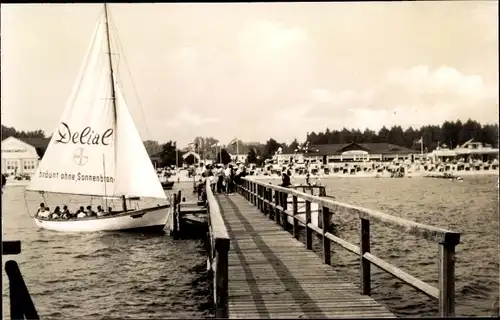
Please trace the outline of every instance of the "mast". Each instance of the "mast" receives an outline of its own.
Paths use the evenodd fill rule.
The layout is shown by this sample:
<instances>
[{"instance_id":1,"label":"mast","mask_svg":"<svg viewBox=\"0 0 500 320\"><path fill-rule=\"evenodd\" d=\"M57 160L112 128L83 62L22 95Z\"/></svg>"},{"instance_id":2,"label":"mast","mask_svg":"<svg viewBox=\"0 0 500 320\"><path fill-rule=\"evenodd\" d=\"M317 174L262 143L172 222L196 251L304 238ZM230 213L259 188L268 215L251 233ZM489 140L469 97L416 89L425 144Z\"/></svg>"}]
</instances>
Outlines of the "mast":
<instances>
[{"instance_id":1,"label":"mast","mask_svg":"<svg viewBox=\"0 0 500 320\"><path fill-rule=\"evenodd\" d=\"M112 58L111 51L111 42L109 28L109 23L107 3L104 3L105 20L107 44L110 69L111 96L112 104L114 112L115 123L116 125L117 119L116 97L115 86L115 82L114 75ZM123 211L127 211L127 208L125 195L121 195ZM115 150L116 148L116 142L115 144ZM116 158L116 151L115 156Z\"/></svg>"}]
</instances>

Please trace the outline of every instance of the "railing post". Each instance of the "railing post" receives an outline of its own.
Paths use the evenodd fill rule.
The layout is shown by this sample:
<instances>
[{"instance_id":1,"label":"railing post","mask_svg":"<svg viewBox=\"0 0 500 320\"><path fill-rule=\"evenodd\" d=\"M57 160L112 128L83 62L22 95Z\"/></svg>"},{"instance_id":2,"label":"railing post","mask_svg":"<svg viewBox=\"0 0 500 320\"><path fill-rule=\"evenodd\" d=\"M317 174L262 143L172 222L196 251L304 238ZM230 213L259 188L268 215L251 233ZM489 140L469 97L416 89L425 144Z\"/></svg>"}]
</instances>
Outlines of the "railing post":
<instances>
[{"instance_id":1,"label":"railing post","mask_svg":"<svg viewBox=\"0 0 500 320\"><path fill-rule=\"evenodd\" d=\"M252 204L258 208L256 209L261 209L259 208L258 195L260 194L259 189L259 185L254 182L252 182L253 186L252 200Z\"/></svg>"},{"instance_id":2,"label":"railing post","mask_svg":"<svg viewBox=\"0 0 500 320\"><path fill-rule=\"evenodd\" d=\"M308 250L312 250L312 230L308 225L310 222L311 224L311 202L307 200L306 201L305 205L306 215L306 225L305 229L306 233L306 247Z\"/></svg>"},{"instance_id":3,"label":"railing post","mask_svg":"<svg viewBox=\"0 0 500 320\"><path fill-rule=\"evenodd\" d=\"M248 184L248 196L247 200L251 203L253 204L252 199L252 192L253 184L252 182L248 182L249 186Z\"/></svg>"},{"instance_id":4,"label":"railing post","mask_svg":"<svg viewBox=\"0 0 500 320\"><path fill-rule=\"evenodd\" d=\"M249 194L248 201L252 203L253 205L253 192L254 184L253 182L249 182Z\"/></svg>"},{"instance_id":5,"label":"railing post","mask_svg":"<svg viewBox=\"0 0 500 320\"><path fill-rule=\"evenodd\" d=\"M439 243L439 256L438 260L439 274L439 317L453 317L455 313L455 296L455 285L454 281L455 271L455 243Z\"/></svg>"},{"instance_id":6,"label":"railing post","mask_svg":"<svg viewBox=\"0 0 500 320\"><path fill-rule=\"evenodd\" d=\"M215 281L216 289L216 311L215 318L228 318L228 259L229 243L229 239L216 239L215 245L216 255L216 272L215 270L216 277Z\"/></svg>"},{"instance_id":7,"label":"railing post","mask_svg":"<svg viewBox=\"0 0 500 320\"><path fill-rule=\"evenodd\" d=\"M330 220L330 213L329 208L323 206L322 211L322 220L323 224L322 231L323 251L324 263L330 265L331 265L331 245L330 240L326 237L326 233L327 233Z\"/></svg>"},{"instance_id":8,"label":"railing post","mask_svg":"<svg viewBox=\"0 0 500 320\"><path fill-rule=\"evenodd\" d=\"M249 197L249 201L252 205L256 204L254 202L254 192L255 184L252 182L250 182L250 189L249 187L250 193Z\"/></svg>"},{"instance_id":9,"label":"railing post","mask_svg":"<svg viewBox=\"0 0 500 320\"><path fill-rule=\"evenodd\" d=\"M293 195L293 209L292 207L293 213L293 234L296 239L300 238L299 237L299 227L297 218L298 210L298 199L296 195ZM307 226L306 227L307 229Z\"/></svg>"},{"instance_id":10,"label":"railing post","mask_svg":"<svg viewBox=\"0 0 500 320\"><path fill-rule=\"evenodd\" d=\"M280 222L280 213L277 207L275 207L274 214L274 218L276 223L279 224ZM279 192L275 190L274 191L274 199L276 206L278 206L280 205L280 201Z\"/></svg>"},{"instance_id":11,"label":"railing post","mask_svg":"<svg viewBox=\"0 0 500 320\"><path fill-rule=\"evenodd\" d=\"M272 217L272 208L271 204L273 199L272 198L272 189L270 188L266 190L266 199L270 202L267 206L267 210L268 218L271 219Z\"/></svg>"},{"instance_id":12,"label":"railing post","mask_svg":"<svg viewBox=\"0 0 500 320\"><path fill-rule=\"evenodd\" d=\"M267 214L267 207L268 207L266 202L264 201L267 200L267 193L268 195L267 188L264 186L262 186L262 197L263 199L262 203L263 211L261 211L265 214L263 215Z\"/></svg>"},{"instance_id":13,"label":"railing post","mask_svg":"<svg viewBox=\"0 0 500 320\"><path fill-rule=\"evenodd\" d=\"M252 195L252 202L254 206L258 206L257 202L258 198L258 188L259 186L254 182L252 182L253 186Z\"/></svg>"},{"instance_id":14,"label":"railing post","mask_svg":"<svg viewBox=\"0 0 500 320\"><path fill-rule=\"evenodd\" d=\"M370 253L370 221L366 219L361 218L360 241L360 274L361 288L362 294L366 295L370 295L371 291L371 270L370 272L371 263L364 257L364 253Z\"/></svg>"},{"instance_id":15,"label":"railing post","mask_svg":"<svg viewBox=\"0 0 500 320\"><path fill-rule=\"evenodd\" d=\"M242 192L243 190L243 195L246 200L248 200L248 181L244 180L242 182L243 189Z\"/></svg>"},{"instance_id":16,"label":"railing post","mask_svg":"<svg viewBox=\"0 0 500 320\"><path fill-rule=\"evenodd\" d=\"M178 201L177 194L174 193L173 196L173 202L172 211L173 209L172 216L172 221L171 228L170 232L174 239L177 239L178 233L178 214L177 209Z\"/></svg>"},{"instance_id":17,"label":"railing post","mask_svg":"<svg viewBox=\"0 0 500 320\"><path fill-rule=\"evenodd\" d=\"M261 185L257 185L257 197L256 201L258 206L259 211L262 212L263 212L262 192L262 187Z\"/></svg>"},{"instance_id":18,"label":"railing post","mask_svg":"<svg viewBox=\"0 0 500 320\"><path fill-rule=\"evenodd\" d=\"M287 230L288 228L288 216L286 213L288 201L288 194L285 192L280 192L281 195L283 211L281 213L281 224L283 229Z\"/></svg>"}]
</instances>

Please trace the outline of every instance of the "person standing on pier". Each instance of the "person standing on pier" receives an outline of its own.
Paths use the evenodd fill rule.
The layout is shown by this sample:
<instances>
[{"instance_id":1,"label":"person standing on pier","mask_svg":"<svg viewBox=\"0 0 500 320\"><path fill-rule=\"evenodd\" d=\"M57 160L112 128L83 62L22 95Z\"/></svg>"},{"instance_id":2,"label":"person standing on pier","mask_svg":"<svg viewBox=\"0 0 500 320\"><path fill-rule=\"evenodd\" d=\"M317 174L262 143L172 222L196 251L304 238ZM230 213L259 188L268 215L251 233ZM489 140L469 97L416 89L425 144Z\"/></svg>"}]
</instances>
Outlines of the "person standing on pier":
<instances>
[{"instance_id":1,"label":"person standing on pier","mask_svg":"<svg viewBox=\"0 0 500 320\"><path fill-rule=\"evenodd\" d=\"M218 165L216 170L217 182L217 193L221 194L223 189L224 175L224 171L221 165Z\"/></svg>"},{"instance_id":2,"label":"person standing on pier","mask_svg":"<svg viewBox=\"0 0 500 320\"><path fill-rule=\"evenodd\" d=\"M289 187L291 184L290 177L289 173L291 172L283 172L282 177L282 182L281 186L284 187Z\"/></svg>"},{"instance_id":3,"label":"person standing on pier","mask_svg":"<svg viewBox=\"0 0 500 320\"><path fill-rule=\"evenodd\" d=\"M230 192L230 183L231 175L232 165L229 164L225 169L224 172L224 176L225 190L226 194L229 194Z\"/></svg>"}]
</instances>

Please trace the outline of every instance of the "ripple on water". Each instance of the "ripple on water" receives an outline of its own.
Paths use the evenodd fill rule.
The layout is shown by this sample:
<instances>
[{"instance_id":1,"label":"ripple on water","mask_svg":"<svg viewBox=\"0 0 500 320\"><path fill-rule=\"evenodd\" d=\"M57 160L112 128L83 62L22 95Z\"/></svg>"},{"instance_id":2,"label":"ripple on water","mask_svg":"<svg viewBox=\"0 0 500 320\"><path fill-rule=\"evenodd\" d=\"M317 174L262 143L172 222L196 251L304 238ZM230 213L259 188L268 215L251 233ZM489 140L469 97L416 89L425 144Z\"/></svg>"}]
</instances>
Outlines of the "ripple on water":
<instances>
[{"instance_id":1,"label":"ripple on water","mask_svg":"<svg viewBox=\"0 0 500 320\"><path fill-rule=\"evenodd\" d=\"M461 242L456 248L456 314L460 316L489 316L498 313L499 261L498 241L499 234L498 195L497 176L467 176L460 184L449 180L416 178L410 179L370 179L358 178L354 179L342 178L321 181L326 185L327 193L335 196L338 201L359 205L423 223L462 232ZM429 284L437 287L438 275L437 260L438 246L434 244L383 226L374 222L370 227L372 253ZM388 306L397 316L437 316L437 301L428 297L375 267L372 267L372 297ZM332 262L353 282L359 284L359 258L337 246L333 246ZM359 244L359 218L333 213L338 236L354 244ZM321 252L319 241L312 248Z\"/></svg>"},{"instance_id":2,"label":"ripple on water","mask_svg":"<svg viewBox=\"0 0 500 320\"><path fill-rule=\"evenodd\" d=\"M98 319L169 318L193 318L210 317L212 294L208 284L210 280L206 274L203 243L195 241L174 241L167 236L127 235L114 233L69 235L38 230L27 214L20 214L25 210L22 188L8 188L4 190L3 225L4 238L22 241L22 254L16 257L41 317L49 319L78 318ZM380 210L401 217L462 232L461 242L456 249L456 314L462 316L489 316L498 310L498 245L499 233L497 176L465 177L462 183L438 179L345 179L323 180L327 185L327 192L341 201ZM416 238L374 223L371 232L373 253L431 285L437 286L437 245ZM399 316L436 316L438 303L373 266L372 271L372 297L386 305ZM343 272L348 279L355 283L359 282L359 258L334 245L333 265ZM359 221L357 217L334 215L339 237L355 244L359 243ZM87 200L75 196L68 199L58 194L54 200L58 203L83 203ZM3 272L4 318L8 317L8 290L6 278ZM40 201L35 195L28 195L28 202L32 213ZM320 251L320 242L315 238L313 248Z\"/></svg>"},{"instance_id":3,"label":"ripple on water","mask_svg":"<svg viewBox=\"0 0 500 320\"><path fill-rule=\"evenodd\" d=\"M5 188L3 195L3 237L8 240L20 240L22 244L22 254L13 258L18 262L40 316L45 319L118 319L199 318L210 316L211 311L211 292L208 288L210 279L205 275L206 260L203 242L196 240L174 241L168 236L137 234L107 233L67 234L38 230L27 214L21 188ZM54 195L46 196L48 203L85 203L85 197ZM3 318L9 318L8 295L8 280L3 271ZM28 204L32 213L40 201L36 195L27 193Z\"/></svg>"}]
</instances>

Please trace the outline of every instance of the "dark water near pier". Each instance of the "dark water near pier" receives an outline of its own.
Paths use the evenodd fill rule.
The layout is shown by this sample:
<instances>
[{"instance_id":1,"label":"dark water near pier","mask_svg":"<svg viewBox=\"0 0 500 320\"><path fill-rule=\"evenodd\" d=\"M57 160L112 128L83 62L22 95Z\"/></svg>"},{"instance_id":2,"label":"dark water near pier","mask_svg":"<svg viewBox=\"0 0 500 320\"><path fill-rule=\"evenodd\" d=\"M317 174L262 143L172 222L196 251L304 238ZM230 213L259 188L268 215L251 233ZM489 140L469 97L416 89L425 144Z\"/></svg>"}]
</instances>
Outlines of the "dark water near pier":
<instances>
[{"instance_id":1,"label":"dark water near pier","mask_svg":"<svg viewBox=\"0 0 500 320\"><path fill-rule=\"evenodd\" d=\"M499 252L498 176L490 176L465 176L463 182L421 178L405 179L341 178L322 181L327 187L327 194L335 196L337 200L379 210L390 214L422 223L445 228L461 232L461 242L456 248L456 316L490 316L498 314L499 284ZM438 245L383 226L376 223L371 223L371 253L436 287L438 283ZM437 316L437 300L428 297L372 265L372 297L384 304L398 316ZM335 268L348 276L353 283L359 284L359 258L339 246L333 245L332 261ZM359 219L351 216L343 216L336 214L337 236L354 244L359 245ZM321 245L317 239L314 250L321 254Z\"/></svg>"},{"instance_id":2,"label":"dark water near pier","mask_svg":"<svg viewBox=\"0 0 500 320\"><path fill-rule=\"evenodd\" d=\"M20 240L22 245L22 253L16 256L4 256L3 259L13 259L18 262L41 319L121 319L198 318L211 316L211 293L209 289L209 280L206 276L206 257L202 241L198 240L174 240L169 236L137 234L107 233L66 234L37 229L33 220L27 215L22 187L4 188L3 199L3 240ZM62 203L71 203L71 207L88 200L83 197L73 197L70 202L69 196L58 195L54 198L48 198L47 203L51 206ZM9 318L8 279L2 269L3 283L3 318ZM39 195L31 193L28 197L31 214L41 200Z\"/></svg>"},{"instance_id":3,"label":"dark water near pier","mask_svg":"<svg viewBox=\"0 0 500 320\"><path fill-rule=\"evenodd\" d=\"M40 315L48 319L77 318L98 319L207 317L211 314L209 282L205 275L206 259L202 242L198 240L173 240L168 236L155 236L101 233L74 235L55 233L38 229L27 214L22 188L4 188L3 201L3 240L22 240L22 253L18 256L6 256L18 261ZM462 232L461 243L457 248L456 265L456 314L460 316L488 316L496 313L499 290L499 251L498 176L465 176L463 182L424 178L402 179L342 178L322 181L327 185L327 192L341 201L376 209L401 217ZM432 285L437 286L437 245L376 224L371 225L372 253ZM399 316L436 316L438 303L372 266L372 296ZM359 282L357 257L334 245L333 266L355 283ZM354 217L336 216L339 237L358 244L359 221ZM4 319L8 314L8 290L7 279L3 272ZM40 202L39 195L29 197L32 209Z\"/></svg>"}]
</instances>

